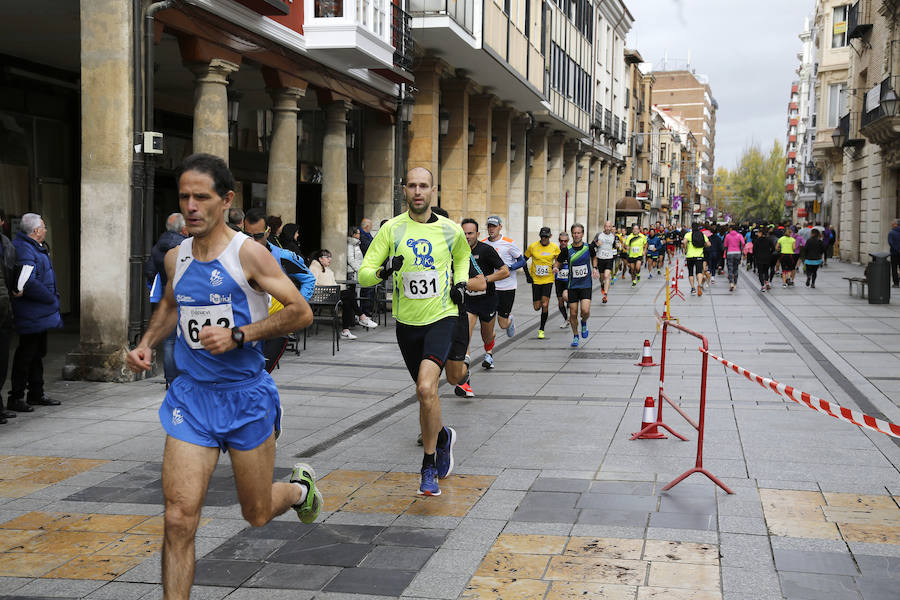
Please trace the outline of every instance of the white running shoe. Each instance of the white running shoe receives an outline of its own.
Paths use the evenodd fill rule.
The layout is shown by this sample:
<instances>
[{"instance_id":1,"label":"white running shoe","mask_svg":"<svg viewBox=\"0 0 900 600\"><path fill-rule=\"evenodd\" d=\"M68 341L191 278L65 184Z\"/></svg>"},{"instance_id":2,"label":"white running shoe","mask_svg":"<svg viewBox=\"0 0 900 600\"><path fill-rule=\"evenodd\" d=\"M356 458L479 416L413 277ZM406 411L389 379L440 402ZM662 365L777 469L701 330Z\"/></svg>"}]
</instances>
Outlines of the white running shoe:
<instances>
[{"instance_id":1,"label":"white running shoe","mask_svg":"<svg viewBox=\"0 0 900 600\"><path fill-rule=\"evenodd\" d=\"M360 319L360 325L367 328L372 329L377 328L379 325L366 315L365 319Z\"/></svg>"},{"instance_id":2,"label":"white running shoe","mask_svg":"<svg viewBox=\"0 0 900 600\"><path fill-rule=\"evenodd\" d=\"M348 330L344 330L340 333L340 337L343 339L348 339L350 340L357 339L358 336L354 335L353 333Z\"/></svg>"}]
</instances>

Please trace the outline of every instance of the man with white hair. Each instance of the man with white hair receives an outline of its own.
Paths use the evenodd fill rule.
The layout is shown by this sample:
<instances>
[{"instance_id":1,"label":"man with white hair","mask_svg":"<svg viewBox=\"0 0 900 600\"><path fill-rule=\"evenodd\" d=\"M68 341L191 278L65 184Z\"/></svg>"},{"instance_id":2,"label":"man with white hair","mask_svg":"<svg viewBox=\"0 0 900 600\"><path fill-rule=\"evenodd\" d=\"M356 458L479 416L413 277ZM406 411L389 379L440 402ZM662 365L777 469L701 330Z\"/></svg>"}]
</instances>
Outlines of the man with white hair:
<instances>
[{"instance_id":1,"label":"man with white hair","mask_svg":"<svg viewBox=\"0 0 900 600\"><path fill-rule=\"evenodd\" d=\"M17 256L17 274L15 283L11 286L15 294L22 293L12 299L16 330L19 335L19 344L13 358L8 408L17 412L33 412L33 405L55 406L61 403L45 396L43 386L43 359L47 350L47 330L62 327L56 279L47 248L43 243L48 229L40 215L26 212L21 218L19 230L13 243Z\"/></svg>"}]
</instances>

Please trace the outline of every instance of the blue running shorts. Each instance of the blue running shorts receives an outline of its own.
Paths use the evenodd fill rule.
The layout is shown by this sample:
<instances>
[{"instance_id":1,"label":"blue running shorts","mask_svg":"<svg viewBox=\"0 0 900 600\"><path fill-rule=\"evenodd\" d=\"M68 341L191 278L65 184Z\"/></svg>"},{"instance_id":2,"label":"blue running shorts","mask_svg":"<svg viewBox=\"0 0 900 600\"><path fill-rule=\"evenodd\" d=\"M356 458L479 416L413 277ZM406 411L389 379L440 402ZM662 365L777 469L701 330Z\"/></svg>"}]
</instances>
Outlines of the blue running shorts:
<instances>
[{"instance_id":1,"label":"blue running shorts","mask_svg":"<svg viewBox=\"0 0 900 600\"><path fill-rule=\"evenodd\" d=\"M262 444L275 430L281 428L280 418L281 412L278 390L270 375L263 371L257 377L239 382L217 383L199 382L182 373L172 382L159 410L159 418L164 429L171 437L199 446L220 448L223 452L230 448L242 451L252 450Z\"/></svg>"}]
</instances>

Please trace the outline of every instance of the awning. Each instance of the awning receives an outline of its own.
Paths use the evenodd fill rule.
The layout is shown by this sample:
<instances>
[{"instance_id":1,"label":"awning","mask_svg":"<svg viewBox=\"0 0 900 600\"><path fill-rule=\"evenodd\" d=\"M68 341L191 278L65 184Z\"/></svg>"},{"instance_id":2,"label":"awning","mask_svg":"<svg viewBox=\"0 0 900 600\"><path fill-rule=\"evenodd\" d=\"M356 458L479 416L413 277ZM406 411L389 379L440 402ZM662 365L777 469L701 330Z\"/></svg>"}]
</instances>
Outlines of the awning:
<instances>
[{"instance_id":1,"label":"awning","mask_svg":"<svg viewBox=\"0 0 900 600\"><path fill-rule=\"evenodd\" d=\"M636 198L632 196L627 196L616 202L616 213L643 213L643 209L640 201Z\"/></svg>"}]
</instances>

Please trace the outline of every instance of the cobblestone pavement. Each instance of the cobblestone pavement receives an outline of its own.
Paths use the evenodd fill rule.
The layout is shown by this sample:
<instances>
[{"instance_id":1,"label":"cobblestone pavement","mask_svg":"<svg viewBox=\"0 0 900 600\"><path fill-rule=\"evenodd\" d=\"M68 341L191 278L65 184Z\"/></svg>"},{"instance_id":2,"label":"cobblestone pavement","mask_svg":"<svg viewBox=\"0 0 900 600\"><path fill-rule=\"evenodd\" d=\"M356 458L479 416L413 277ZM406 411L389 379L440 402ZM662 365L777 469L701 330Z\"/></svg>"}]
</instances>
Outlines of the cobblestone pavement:
<instances>
[{"instance_id":1,"label":"cobblestone pavement","mask_svg":"<svg viewBox=\"0 0 900 600\"><path fill-rule=\"evenodd\" d=\"M515 311L519 333L511 340L501 333L494 371L473 367L474 399L460 399L442 385L444 420L458 430L455 474L441 484L442 497L416 498L420 453L414 388L401 362L391 325L360 334L332 358L327 331L312 335L307 351L285 357L275 376L286 412L277 453L275 478L283 479L300 456L318 471L327 510L315 525L303 525L289 514L254 530L241 518L226 454L213 477L197 539L198 564L193 598L364 600L374 598L494 599L815 599L896 600L900 586L900 448L894 440L812 411L710 363L703 464L736 492L730 496L697 473L666 492L661 488L695 463L696 432L671 409L664 409L665 422L690 439L628 440L640 426L645 396L657 396L659 368L636 368L644 338L651 341L653 358L660 359L661 339L653 315L653 301L664 278L645 276L636 288L618 281L606 306L595 301L587 342L575 350L554 309L545 340L536 340L537 319L522 281ZM158 378L127 385L53 381L47 393L64 401L61 407L40 407L0 428L0 598L161 599L159 556L162 528L160 465L164 437L156 414L164 389ZM798 286L760 295L751 272L731 294L723 275L703 297L673 300L672 312L682 325L707 334L711 350L750 370L834 402L900 423L900 315L897 304L876 306L848 296L842 276L859 275L860 267L834 263L820 273L817 290ZM699 411L700 357L696 338L669 335L665 390L694 419ZM480 340L472 345L473 365L480 365Z\"/></svg>"}]
</instances>

